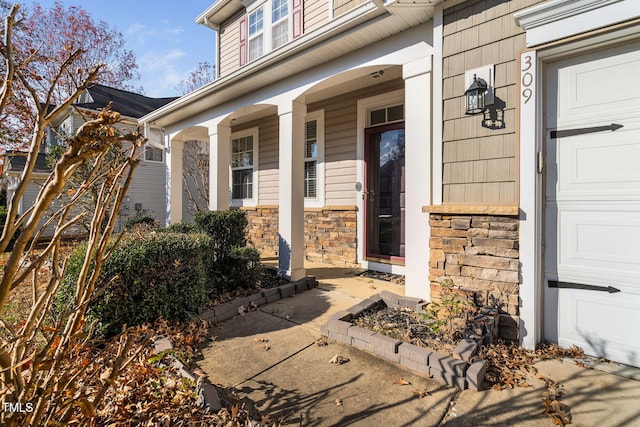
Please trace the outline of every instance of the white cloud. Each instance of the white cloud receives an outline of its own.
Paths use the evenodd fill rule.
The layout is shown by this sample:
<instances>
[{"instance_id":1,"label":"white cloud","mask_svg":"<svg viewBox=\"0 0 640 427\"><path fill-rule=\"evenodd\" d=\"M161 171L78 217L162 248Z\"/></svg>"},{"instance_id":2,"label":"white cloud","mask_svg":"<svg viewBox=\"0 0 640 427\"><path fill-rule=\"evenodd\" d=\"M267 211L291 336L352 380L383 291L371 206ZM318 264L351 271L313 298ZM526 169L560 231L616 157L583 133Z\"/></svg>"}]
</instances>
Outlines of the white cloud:
<instances>
[{"instance_id":1,"label":"white cloud","mask_svg":"<svg viewBox=\"0 0 640 427\"><path fill-rule=\"evenodd\" d=\"M179 82L186 78L189 72L190 64L183 61L187 53L182 50L176 49L165 51L147 51L138 61L139 65L145 72L141 83L145 90L147 96L158 97L174 96L176 92L175 88Z\"/></svg>"}]
</instances>

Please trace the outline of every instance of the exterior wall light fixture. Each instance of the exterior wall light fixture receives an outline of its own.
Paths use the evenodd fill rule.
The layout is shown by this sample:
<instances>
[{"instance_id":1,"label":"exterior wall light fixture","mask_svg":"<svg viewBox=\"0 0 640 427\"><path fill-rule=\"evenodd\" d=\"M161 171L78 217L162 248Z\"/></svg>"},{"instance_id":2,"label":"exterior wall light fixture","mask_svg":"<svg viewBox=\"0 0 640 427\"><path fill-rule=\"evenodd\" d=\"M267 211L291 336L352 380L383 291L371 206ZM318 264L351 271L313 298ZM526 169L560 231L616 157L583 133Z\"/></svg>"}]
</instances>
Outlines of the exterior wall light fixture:
<instances>
[{"instance_id":1,"label":"exterior wall light fixture","mask_svg":"<svg viewBox=\"0 0 640 427\"><path fill-rule=\"evenodd\" d=\"M465 83L468 88L465 92L465 112L468 116L482 113L486 110L488 105L492 105L494 102L493 83L494 65L488 65L474 70L470 70L465 73Z\"/></svg>"},{"instance_id":2,"label":"exterior wall light fixture","mask_svg":"<svg viewBox=\"0 0 640 427\"><path fill-rule=\"evenodd\" d=\"M473 82L465 92L466 102L466 109L465 113L468 115L478 114L484 112L485 108L485 94L487 90L487 84L485 80L481 78L477 78L475 74L474 75Z\"/></svg>"}]
</instances>

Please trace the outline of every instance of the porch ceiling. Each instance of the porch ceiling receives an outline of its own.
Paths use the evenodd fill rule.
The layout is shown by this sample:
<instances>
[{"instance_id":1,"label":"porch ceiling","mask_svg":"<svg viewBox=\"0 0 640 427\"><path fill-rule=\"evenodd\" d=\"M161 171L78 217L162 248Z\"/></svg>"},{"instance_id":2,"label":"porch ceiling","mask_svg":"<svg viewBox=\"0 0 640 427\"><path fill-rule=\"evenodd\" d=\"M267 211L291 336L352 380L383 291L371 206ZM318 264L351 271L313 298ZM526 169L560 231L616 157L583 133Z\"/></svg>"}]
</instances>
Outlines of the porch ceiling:
<instances>
[{"instance_id":1,"label":"porch ceiling","mask_svg":"<svg viewBox=\"0 0 640 427\"><path fill-rule=\"evenodd\" d=\"M309 104L374 85L394 80L402 77L402 67L398 65L394 66L375 66L360 68L348 71L320 82L304 94L306 103Z\"/></svg>"},{"instance_id":2,"label":"porch ceiling","mask_svg":"<svg viewBox=\"0 0 640 427\"><path fill-rule=\"evenodd\" d=\"M287 45L285 50L277 50L256 61L250 68L245 67L177 100L151 113L139 120L144 123L151 123L157 126L166 127L249 93L259 91L272 84L283 81L287 78L320 66L337 58L347 55L374 43L381 41L424 22L428 22L433 17L433 7L422 5L411 8L406 6L396 8L386 7L396 3L391 1L385 6L376 6L371 1L354 10L354 14L342 24L336 23L331 27L327 26L314 31ZM359 84L366 85L366 75ZM351 81L348 88L353 88Z\"/></svg>"}]
</instances>

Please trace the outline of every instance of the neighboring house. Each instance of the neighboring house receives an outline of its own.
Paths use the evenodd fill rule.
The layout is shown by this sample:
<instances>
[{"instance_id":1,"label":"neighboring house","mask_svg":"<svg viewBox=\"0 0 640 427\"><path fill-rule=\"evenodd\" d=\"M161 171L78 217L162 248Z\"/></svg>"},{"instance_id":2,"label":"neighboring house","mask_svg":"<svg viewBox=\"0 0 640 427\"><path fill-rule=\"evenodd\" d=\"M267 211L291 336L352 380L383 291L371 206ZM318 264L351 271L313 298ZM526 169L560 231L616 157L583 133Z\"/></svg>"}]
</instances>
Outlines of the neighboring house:
<instances>
[{"instance_id":1,"label":"neighboring house","mask_svg":"<svg viewBox=\"0 0 640 427\"><path fill-rule=\"evenodd\" d=\"M177 98L152 98L126 91L94 83L80 97L77 102L48 129L47 142L42 153L39 153L32 180L19 203L19 213L22 213L32 205L51 171L47 166L47 153L50 147L60 143L61 136L73 134L88 118L83 114L94 113L112 103L112 110L121 113L122 121L117 124L118 129L132 131L139 127L137 119ZM120 226L129 217L139 212L147 213L155 217L162 224L166 215L166 170L164 162L164 136L161 130L149 125L144 131L148 141L140 151L141 161L135 171L134 177L125 198L120 221ZM8 200L12 198L12 191L15 187L23 170L26 159L24 153L7 153L8 166L4 171L8 186Z\"/></svg>"},{"instance_id":2,"label":"neighboring house","mask_svg":"<svg viewBox=\"0 0 640 427\"><path fill-rule=\"evenodd\" d=\"M304 274L303 258L405 274L407 295L438 298L443 277L474 293L477 302L500 307L500 335L521 341L529 349L543 339L582 346L589 353L640 366L640 336L632 328L640 313L640 177L636 163L640 156L640 94L633 78L640 69L640 7L636 0L434 0L425 2L314 0L227 1L214 4L196 19L216 31L219 75L214 82L141 118L167 131L170 222L181 221L181 146L190 138L210 142L211 209L237 207L248 211L251 241L262 251L278 251L280 266L293 280ZM466 114L465 94L476 76L488 82L487 105L478 115ZM621 292L599 292L611 285ZM610 132L611 122L624 127Z\"/></svg>"}]
</instances>

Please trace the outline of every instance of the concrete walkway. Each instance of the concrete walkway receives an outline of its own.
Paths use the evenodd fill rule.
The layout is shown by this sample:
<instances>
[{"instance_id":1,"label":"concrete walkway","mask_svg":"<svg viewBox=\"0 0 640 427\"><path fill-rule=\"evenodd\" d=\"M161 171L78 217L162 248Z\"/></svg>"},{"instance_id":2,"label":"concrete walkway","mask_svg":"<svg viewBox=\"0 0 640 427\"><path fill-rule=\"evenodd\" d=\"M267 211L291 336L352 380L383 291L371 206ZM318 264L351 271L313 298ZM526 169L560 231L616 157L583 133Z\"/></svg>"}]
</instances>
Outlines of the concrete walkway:
<instances>
[{"instance_id":1,"label":"concrete walkway","mask_svg":"<svg viewBox=\"0 0 640 427\"><path fill-rule=\"evenodd\" d=\"M547 390L542 380L535 380L535 386L513 390L476 392L468 390L461 392L370 354L340 343L328 341L328 345L320 346L315 343L320 336L319 329L333 313L351 307L365 298L384 290L403 294L403 287L378 280L354 277L354 270L314 267L307 273L318 278L321 286L293 297L262 306L259 310L235 317L212 328L211 333L215 338L202 350L203 358L198 363L214 384L235 388L239 396L253 403L256 412L268 416L271 422L282 421L282 425L313 426L554 426L550 418L544 414L543 393ZM637 379L632 379L594 369L585 369L570 362L547 361L536 364L541 374L551 378L564 387L562 402L570 406L573 426L640 426L640 370L628 369L626 374ZM349 362L340 365L327 362L336 354L348 358ZM609 369L617 369L616 365L608 364Z\"/></svg>"}]
</instances>

